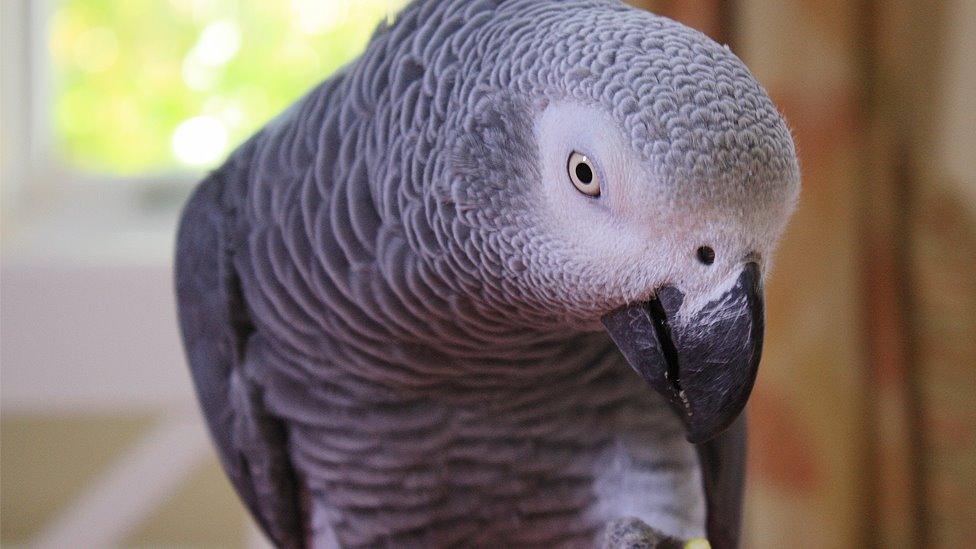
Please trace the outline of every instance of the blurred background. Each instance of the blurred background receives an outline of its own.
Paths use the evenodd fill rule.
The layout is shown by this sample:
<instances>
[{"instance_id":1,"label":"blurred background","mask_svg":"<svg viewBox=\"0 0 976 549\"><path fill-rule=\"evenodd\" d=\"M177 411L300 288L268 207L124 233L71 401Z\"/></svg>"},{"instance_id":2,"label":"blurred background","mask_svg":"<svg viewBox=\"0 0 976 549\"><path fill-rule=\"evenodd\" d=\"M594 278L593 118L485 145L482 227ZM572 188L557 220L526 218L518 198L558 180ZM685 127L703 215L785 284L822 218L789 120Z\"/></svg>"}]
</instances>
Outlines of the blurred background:
<instances>
[{"instance_id":1,"label":"blurred background","mask_svg":"<svg viewBox=\"0 0 976 549\"><path fill-rule=\"evenodd\" d=\"M171 287L171 252L177 210L195 182L249 134L321 79L356 56L379 21L392 18L403 0L4 0L0 2L2 193L0 266L0 545L95 547L118 545L263 546L216 462L196 409L179 343ZM739 54L763 82L793 128L801 159L804 192L768 285L768 332L763 367L750 407L751 434L745 547L965 547L976 537L976 1L842 0L659 0L632 2L704 31Z\"/></svg>"}]
</instances>

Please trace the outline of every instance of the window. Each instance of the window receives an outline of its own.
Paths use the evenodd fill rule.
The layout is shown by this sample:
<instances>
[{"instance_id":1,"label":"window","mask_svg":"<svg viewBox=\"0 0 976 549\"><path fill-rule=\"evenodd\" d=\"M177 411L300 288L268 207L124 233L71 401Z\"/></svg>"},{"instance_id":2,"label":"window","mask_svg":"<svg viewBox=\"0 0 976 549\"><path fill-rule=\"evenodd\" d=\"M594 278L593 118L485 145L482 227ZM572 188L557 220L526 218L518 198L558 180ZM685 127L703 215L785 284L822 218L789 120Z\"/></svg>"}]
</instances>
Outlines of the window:
<instances>
[{"instance_id":1,"label":"window","mask_svg":"<svg viewBox=\"0 0 976 549\"><path fill-rule=\"evenodd\" d=\"M53 5L47 28L54 94L50 112L55 148L62 160L73 169L116 175L129 175L210 166L222 159L229 150L315 83L356 56L363 48L376 24L396 7L388 0L300 0L269 2L265 0L64 0Z\"/></svg>"},{"instance_id":2,"label":"window","mask_svg":"<svg viewBox=\"0 0 976 549\"><path fill-rule=\"evenodd\" d=\"M29 119L19 128L5 122L3 133L9 136L30 130L30 174L51 180L142 181L181 173L185 179L219 163L235 146L316 83L360 53L378 23L401 7L403 0L297 0L269 2L265 0L10 0L4 0L4 18L18 21L5 24L4 46L20 40L21 62L8 65L19 74L3 76L22 81L22 101L5 105L15 111L27 106Z\"/></svg>"},{"instance_id":3,"label":"window","mask_svg":"<svg viewBox=\"0 0 976 549\"><path fill-rule=\"evenodd\" d=\"M4 258L75 260L90 262L166 262L171 252L177 212L193 184L252 133L320 81L359 55L379 23L394 16L405 0L0 0L0 53L3 65L0 124L0 168L2 172L0 228Z\"/></svg>"}]
</instances>

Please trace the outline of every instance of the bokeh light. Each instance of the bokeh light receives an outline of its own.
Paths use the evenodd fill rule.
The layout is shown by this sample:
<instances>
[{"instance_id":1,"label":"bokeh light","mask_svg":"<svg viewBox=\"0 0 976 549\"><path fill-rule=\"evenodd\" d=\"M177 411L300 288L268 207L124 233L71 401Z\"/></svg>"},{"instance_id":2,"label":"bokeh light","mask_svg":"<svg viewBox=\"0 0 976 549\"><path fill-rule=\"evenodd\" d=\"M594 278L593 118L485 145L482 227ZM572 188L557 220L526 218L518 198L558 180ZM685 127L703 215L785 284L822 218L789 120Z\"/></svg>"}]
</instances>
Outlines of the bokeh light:
<instances>
[{"instance_id":1,"label":"bokeh light","mask_svg":"<svg viewBox=\"0 0 976 549\"><path fill-rule=\"evenodd\" d=\"M216 162L225 152L227 145L227 132L223 124L215 118L210 116L197 116L182 122L173 133L172 142L173 151L177 159L184 164L192 166L204 166Z\"/></svg>"}]
</instances>

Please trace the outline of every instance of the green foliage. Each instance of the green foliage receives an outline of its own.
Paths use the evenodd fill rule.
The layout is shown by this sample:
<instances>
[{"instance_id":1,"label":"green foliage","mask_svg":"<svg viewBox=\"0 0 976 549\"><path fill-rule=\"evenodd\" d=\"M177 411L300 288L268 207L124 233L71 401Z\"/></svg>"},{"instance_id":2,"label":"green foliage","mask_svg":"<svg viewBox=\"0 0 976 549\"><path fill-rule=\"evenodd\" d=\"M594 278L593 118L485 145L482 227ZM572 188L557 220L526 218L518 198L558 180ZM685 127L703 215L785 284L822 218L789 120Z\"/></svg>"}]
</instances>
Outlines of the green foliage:
<instances>
[{"instance_id":1,"label":"green foliage","mask_svg":"<svg viewBox=\"0 0 976 549\"><path fill-rule=\"evenodd\" d=\"M304 92L361 52L378 22L394 13L403 0L64 0L56 6L50 29L54 92L53 122L56 147L68 163L84 170L117 175L172 171L185 166L203 167L217 163L233 147Z\"/></svg>"}]
</instances>

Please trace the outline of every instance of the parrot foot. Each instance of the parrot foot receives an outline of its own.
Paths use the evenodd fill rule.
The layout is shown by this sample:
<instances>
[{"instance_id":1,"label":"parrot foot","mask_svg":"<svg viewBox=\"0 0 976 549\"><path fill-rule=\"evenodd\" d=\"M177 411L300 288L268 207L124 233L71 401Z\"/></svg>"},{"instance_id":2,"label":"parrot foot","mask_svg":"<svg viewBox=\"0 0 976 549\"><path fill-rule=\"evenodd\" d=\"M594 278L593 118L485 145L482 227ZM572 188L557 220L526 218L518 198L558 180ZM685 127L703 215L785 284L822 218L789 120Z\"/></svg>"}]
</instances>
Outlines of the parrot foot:
<instances>
[{"instance_id":1,"label":"parrot foot","mask_svg":"<svg viewBox=\"0 0 976 549\"><path fill-rule=\"evenodd\" d=\"M683 541L670 537L651 527L637 518L629 517L612 521L607 525L599 545L600 549L709 549L710 546L707 541L701 538L687 541Z\"/></svg>"}]
</instances>

